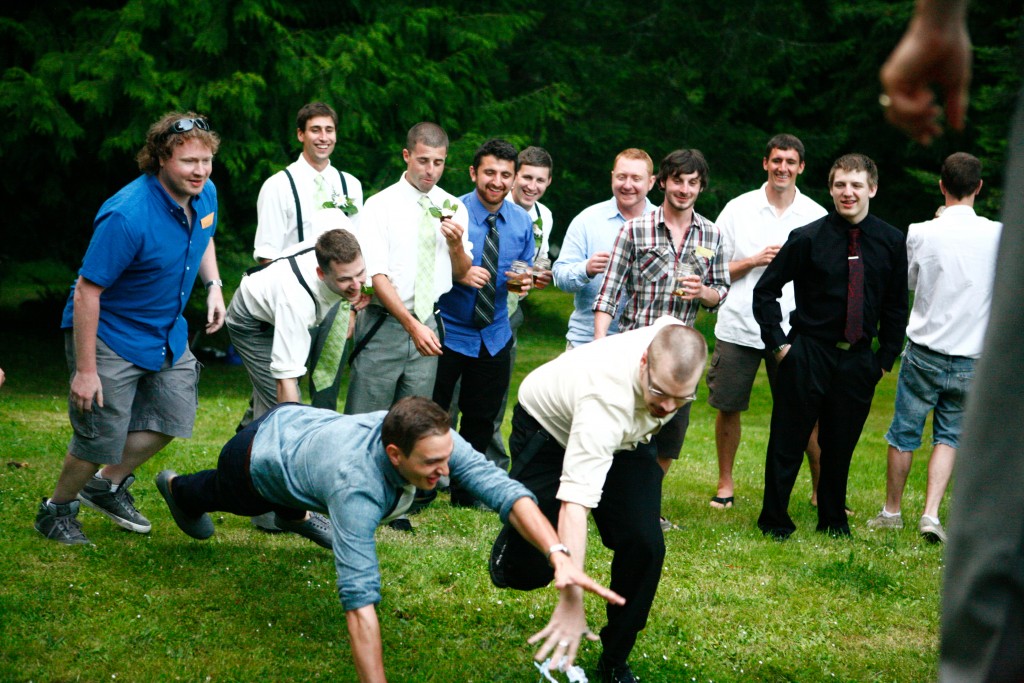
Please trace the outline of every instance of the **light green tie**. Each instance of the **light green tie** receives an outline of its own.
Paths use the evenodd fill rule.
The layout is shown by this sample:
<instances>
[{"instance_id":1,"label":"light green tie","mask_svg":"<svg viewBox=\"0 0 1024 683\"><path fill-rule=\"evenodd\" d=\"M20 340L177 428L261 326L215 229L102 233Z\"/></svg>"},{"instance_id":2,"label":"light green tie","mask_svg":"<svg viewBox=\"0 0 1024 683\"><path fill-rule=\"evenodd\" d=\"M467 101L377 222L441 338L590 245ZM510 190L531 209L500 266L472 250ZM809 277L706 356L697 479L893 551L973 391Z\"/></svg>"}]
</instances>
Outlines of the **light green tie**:
<instances>
[{"instance_id":1,"label":"light green tie","mask_svg":"<svg viewBox=\"0 0 1024 683\"><path fill-rule=\"evenodd\" d=\"M348 332L350 316L350 304L346 301L341 301L337 313L326 338L312 375L313 383L316 389L320 391L329 387L334 383L343 354Z\"/></svg>"},{"instance_id":2,"label":"light green tie","mask_svg":"<svg viewBox=\"0 0 1024 683\"><path fill-rule=\"evenodd\" d=\"M422 322L426 323L432 314L435 301L434 292L434 283L436 243L436 233L439 225L438 220L429 213L431 203L428 196L424 195L417 201L424 212L419 224L418 235L417 265L414 295L414 314Z\"/></svg>"},{"instance_id":3,"label":"light green tie","mask_svg":"<svg viewBox=\"0 0 1024 683\"><path fill-rule=\"evenodd\" d=\"M314 197L317 210L318 209L324 208L324 204L331 201L331 193L328 188L328 184L322 175L318 174L315 176L316 190Z\"/></svg>"}]
</instances>

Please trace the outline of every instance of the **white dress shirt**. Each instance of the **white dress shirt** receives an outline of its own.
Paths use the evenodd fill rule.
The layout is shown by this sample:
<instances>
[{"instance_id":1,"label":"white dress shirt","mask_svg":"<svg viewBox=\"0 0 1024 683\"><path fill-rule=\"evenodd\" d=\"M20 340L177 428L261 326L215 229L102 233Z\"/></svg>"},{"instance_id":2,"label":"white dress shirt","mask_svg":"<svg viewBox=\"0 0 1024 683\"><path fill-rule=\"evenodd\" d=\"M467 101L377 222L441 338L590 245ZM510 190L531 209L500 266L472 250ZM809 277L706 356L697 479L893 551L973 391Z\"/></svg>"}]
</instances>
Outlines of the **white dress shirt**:
<instances>
[{"instance_id":1,"label":"white dress shirt","mask_svg":"<svg viewBox=\"0 0 1024 683\"><path fill-rule=\"evenodd\" d=\"M290 183L284 172L280 171L266 180L260 190L257 203L257 228L254 247L254 256L257 260L277 258L285 249L299 243L295 200ZM327 185L327 195L336 194L339 202L344 202L342 176L344 175L347 195L360 211L364 203L361 182L348 173L341 173L329 163L321 174L307 162L301 154L298 159L287 167L293 178L300 201L303 221L303 240L318 237L318 226L312 223L323 206L317 206L315 199L317 191L316 176L322 175ZM352 217L354 224L358 222L359 212Z\"/></svg>"},{"instance_id":2,"label":"white dress shirt","mask_svg":"<svg viewBox=\"0 0 1024 683\"><path fill-rule=\"evenodd\" d=\"M978 216L970 206L954 205L946 208L939 218L909 226L907 240L908 262L908 286L915 294L906 334L915 343L934 351L948 355L976 358L981 354L989 313L998 246L1002 227L1001 223Z\"/></svg>"},{"instance_id":3,"label":"white dress shirt","mask_svg":"<svg viewBox=\"0 0 1024 683\"><path fill-rule=\"evenodd\" d=\"M598 506L615 451L634 449L639 442L646 443L675 413L659 419L647 411L640 374L640 359L660 329L667 325L684 323L669 316L662 316L652 325L598 340L566 352L531 372L521 383L518 396L520 404L566 451L557 499L593 508Z\"/></svg>"},{"instance_id":4,"label":"white dress shirt","mask_svg":"<svg viewBox=\"0 0 1024 683\"><path fill-rule=\"evenodd\" d=\"M378 274L387 275L407 309L413 309L418 259L418 231L424 211L418 201L423 194L409 183L403 174L399 181L369 198L360 214L359 235L369 279ZM452 265L447 243L438 226L436 237L433 300L452 289ZM435 185L426 195L436 207L441 208L445 199L460 206L452 220L463 227L463 245L467 253L472 253L472 245L468 237L469 214L465 206L457 198Z\"/></svg>"},{"instance_id":5,"label":"white dress shirt","mask_svg":"<svg viewBox=\"0 0 1024 683\"><path fill-rule=\"evenodd\" d=\"M826 215L828 211L796 189L795 201L779 216L768 200L765 183L760 189L745 193L728 202L715 223L722 235L722 256L726 262L741 260L757 254L769 245L782 245L792 230L810 223ZM729 295L718 310L715 334L717 339L746 347L764 349L760 328L752 315L752 291L767 266L758 266L739 278L731 280ZM785 334L789 332L788 317L795 307L792 282L784 286L780 300L783 318L782 325Z\"/></svg>"}]
</instances>

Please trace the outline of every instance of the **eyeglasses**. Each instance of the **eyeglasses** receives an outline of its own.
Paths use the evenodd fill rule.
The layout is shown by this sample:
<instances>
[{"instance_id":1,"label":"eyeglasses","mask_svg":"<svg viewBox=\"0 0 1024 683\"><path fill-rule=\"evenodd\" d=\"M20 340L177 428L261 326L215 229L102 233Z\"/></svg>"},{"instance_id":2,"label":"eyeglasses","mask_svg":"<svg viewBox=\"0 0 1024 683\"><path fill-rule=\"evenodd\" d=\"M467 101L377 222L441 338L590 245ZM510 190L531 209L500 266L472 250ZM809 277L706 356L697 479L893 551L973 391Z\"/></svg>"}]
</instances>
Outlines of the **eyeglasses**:
<instances>
[{"instance_id":1,"label":"eyeglasses","mask_svg":"<svg viewBox=\"0 0 1024 683\"><path fill-rule=\"evenodd\" d=\"M671 400L680 406L696 401L697 395L696 389L693 394L685 397L674 396L666 393L656 388L653 384L652 378L653 368L651 361L651 354L648 352L647 361L648 385L648 390L651 395L660 399L667 399Z\"/></svg>"},{"instance_id":2,"label":"eyeglasses","mask_svg":"<svg viewBox=\"0 0 1024 683\"><path fill-rule=\"evenodd\" d=\"M210 130L209 124L204 118L183 118L175 121L169 127L167 134L184 133L196 128L206 131Z\"/></svg>"}]
</instances>

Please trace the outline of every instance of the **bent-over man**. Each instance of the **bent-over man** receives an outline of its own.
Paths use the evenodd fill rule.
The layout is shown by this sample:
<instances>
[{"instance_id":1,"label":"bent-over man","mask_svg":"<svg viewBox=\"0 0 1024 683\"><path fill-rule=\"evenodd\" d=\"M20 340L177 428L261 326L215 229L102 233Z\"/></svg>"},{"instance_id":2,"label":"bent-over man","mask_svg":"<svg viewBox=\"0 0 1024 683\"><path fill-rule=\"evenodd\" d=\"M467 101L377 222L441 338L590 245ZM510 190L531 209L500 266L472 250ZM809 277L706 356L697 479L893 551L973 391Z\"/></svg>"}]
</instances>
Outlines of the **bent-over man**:
<instances>
[{"instance_id":1,"label":"bent-over man","mask_svg":"<svg viewBox=\"0 0 1024 683\"><path fill-rule=\"evenodd\" d=\"M561 548L582 572L586 554L588 513L593 516L603 544L614 552L611 573L611 588L626 599L625 605L611 604L607 611L608 624L599 632L603 648L598 669L601 681L628 682L636 680L627 661L640 630L644 628L660 578L665 549L659 514L663 474L651 436L694 399L707 356L706 344L700 333L667 315L648 326L585 344L535 369L523 380L514 412L510 442L513 466L510 476L524 484L536 497L543 513L557 528L567 548ZM491 578L496 586L530 591L550 583L553 574L543 553L536 552L518 530L506 525L496 539L491 556ZM541 655L551 653L553 662L565 655L571 665L583 633L596 640L587 628L579 589L565 588L557 611L566 608L578 628L557 641L556 648L542 648Z\"/></svg>"}]
</instances>

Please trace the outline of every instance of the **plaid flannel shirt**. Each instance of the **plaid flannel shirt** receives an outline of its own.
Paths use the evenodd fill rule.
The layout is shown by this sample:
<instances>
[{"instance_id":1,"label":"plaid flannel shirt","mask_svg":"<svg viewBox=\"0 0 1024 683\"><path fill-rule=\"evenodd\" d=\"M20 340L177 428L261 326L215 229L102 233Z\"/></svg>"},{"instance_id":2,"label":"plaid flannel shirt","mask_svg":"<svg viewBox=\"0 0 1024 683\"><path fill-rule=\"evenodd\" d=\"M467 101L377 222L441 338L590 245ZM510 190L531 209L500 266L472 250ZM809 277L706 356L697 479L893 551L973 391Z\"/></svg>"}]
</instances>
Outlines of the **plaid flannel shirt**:
<instances>
[{"instance_id":1,"label":"plaid flannel shirt","mask_svg":"<svg viewBox=\"0 0 1024 683\"><path fill-rule=\"evenodd\" d=\"M663 206L625 223L616 239L602 288L595 301L593 310L615 315L620 293L623 297L623 309L619 325L621 332L651 325L661 315L672 315L692 327L701 303L697 300L687 300L671 295L674 285L674 269L679 257L693 250L702 265L703 283L718 292L722 302L726 298L730 282L727 263L721 252L722 241L720 232L712 222L695 212L690 226L679 253L675 251L668 228L664 223Z\"/></svg>"}]
</instances>

